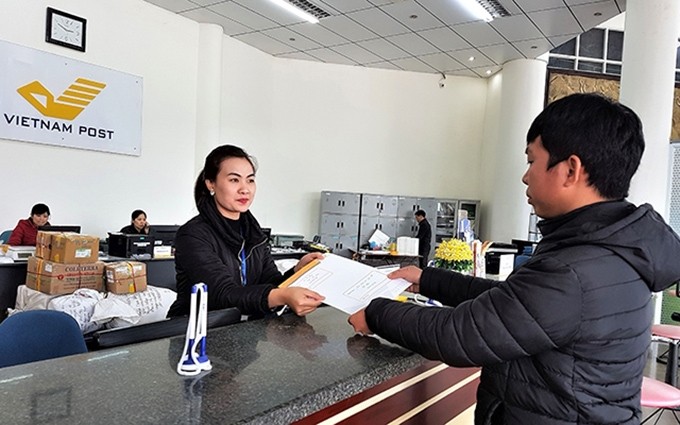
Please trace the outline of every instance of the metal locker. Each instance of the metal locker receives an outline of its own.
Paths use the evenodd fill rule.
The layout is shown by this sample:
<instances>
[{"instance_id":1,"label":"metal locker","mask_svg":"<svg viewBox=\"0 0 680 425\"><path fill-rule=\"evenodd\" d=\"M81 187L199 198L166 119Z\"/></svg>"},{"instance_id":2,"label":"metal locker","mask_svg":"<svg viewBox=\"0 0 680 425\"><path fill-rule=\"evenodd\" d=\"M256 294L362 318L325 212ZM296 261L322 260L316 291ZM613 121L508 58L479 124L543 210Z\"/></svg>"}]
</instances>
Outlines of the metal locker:
<instances>
[{"instance_id":1,"label":"metal locker","mask_svg":"<svg viewBox=\"0 0 680 425\"><path fill-rule=\"evenodd\" d=\"M320 234L335 235L341 236L342 235L357 235L359 228L359 215L335 214L322 214L320 222Z\"/></svg>"},{"instance_id":2,"label":"metal locker","mask_svg":"<svg viewBox=\"0 0 680 425\"><path fill-rule=\"evenodd\" d=\"M396 233L397 221L395 217L366 217L362 216L360 227L359 240L360 246L367 244L370 237L372 236L376 229L380 230L391 238L396 238Z\"/></svg>"},{"instance_id":3,"label":"metal locker","mask_svg":"<svg viewBox=\"0 0 680 425\"><path fill-rule=\"evenodd\" d=\"M413 219L400 218L397 219L397 228L396 235L397 237L402 236L414 237L417 233L417 221Z\"/></svg>"},{"instance_id":4,"label":"metal locker","mask_svg":"<svg viewBox=\"0 0 680 425\"><path fill-rule=\"evenodd\" d=\"M400 197L398 199L398 209L397 216L404 219L409 218L414 219L415 212L419 210L424 210L426 213L426 217L431 223L435 215L437 209L436 207L437 203L434 198L414 197Z\"/></svg>"},{"instance_id":5,"label":"metal locker","mask_svg":"<svg viewBox=\"0 0 680 425\"><path fill-rule=\"evenodd\" d=\"M347 214L359 215L360 211L360 205L361 195L357 193L345 192L322 191L321 194L320 206L322 215L324 213Z\"/></svg>"},{"instance_id":6,"label":"metal locker","mask_svg":"<svg viewBox=\"0 0 680 425\"><path fill-rule=\"evenodd\" d=\"M379 195L369 194L362 194L361 206L362 204L361 215L364 216L389 216L396 217L398 206L398 197L396 196Z\"/></svg>"},{"instance_id":7,"label":"metal locker","mask_svg":"<svg viewBox=\"0 0 680 425\"><path fill-rule=\"evenodd\" d=\"M321 235L321 243L322 243L332 249L333 254L339 255L344 257L351 258L352 254L358 250L358 238L356 234L354 235L339 236L335 235Z\"/></svg>"}]
</instances>

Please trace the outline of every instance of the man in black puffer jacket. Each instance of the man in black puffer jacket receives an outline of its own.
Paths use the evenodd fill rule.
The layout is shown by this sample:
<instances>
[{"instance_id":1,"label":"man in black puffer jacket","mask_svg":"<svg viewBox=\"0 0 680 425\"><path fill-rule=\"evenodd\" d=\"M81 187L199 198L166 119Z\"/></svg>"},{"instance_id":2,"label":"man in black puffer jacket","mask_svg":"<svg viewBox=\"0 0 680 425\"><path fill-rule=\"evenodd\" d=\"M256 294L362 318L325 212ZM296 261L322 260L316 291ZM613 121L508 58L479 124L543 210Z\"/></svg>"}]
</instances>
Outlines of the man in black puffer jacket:
<instances>
[{"instance_id":1,"label":"man in black puffer jacket","mask_svg":"<svg viewBox=\"0 0 680 425\"><path fill-rule=\"evenodd\" d=\"M477 397L475 424L557 425L576 424L638 424L640 420L640 390L653 313L651 293L663 290L680 279L680 240L649 204L637 207L625 201L631 178L637 169L644 147L641 122L632 110L598 95L577 93L552 103L535 119L527 135L528 170L523 177L529 202L543 220L539 225L543 236L532 258L502 282L471 277L439 269L410 267L394 272L390 277L402 277L414 283L413 288L454 308L427 308L380 299L349 318L358 333L373 332L428 357L455 366L483 366Z\"/></svg>"}]
</instances>

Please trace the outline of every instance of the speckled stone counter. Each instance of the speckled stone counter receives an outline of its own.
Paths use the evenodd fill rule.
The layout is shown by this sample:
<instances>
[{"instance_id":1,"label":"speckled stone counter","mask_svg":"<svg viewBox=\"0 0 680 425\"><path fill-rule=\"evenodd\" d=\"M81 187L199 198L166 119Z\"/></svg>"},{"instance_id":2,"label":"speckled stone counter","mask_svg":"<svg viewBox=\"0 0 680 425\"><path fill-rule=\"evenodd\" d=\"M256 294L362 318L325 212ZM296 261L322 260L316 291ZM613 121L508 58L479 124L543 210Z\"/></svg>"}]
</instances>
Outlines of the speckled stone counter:
<instances>
[{"instance_id":1,"label":"speckled stone counter","mask_svg":"<svg viewBox=\"0 0 680 425\"><path fill-rule=\"evenodd\" d=\"M184 337L165 339L42 362L0 369L0 423L25 424L41 423L60 424L224 424L232 423L286 424L425 363L422 357L382 340L354 336L345 314L325 306L305 318L287 315L241 323L209 331L207 352L214 369L195 377L182 377L174 370L183 348Z\"/></svg>"}]
</instances>

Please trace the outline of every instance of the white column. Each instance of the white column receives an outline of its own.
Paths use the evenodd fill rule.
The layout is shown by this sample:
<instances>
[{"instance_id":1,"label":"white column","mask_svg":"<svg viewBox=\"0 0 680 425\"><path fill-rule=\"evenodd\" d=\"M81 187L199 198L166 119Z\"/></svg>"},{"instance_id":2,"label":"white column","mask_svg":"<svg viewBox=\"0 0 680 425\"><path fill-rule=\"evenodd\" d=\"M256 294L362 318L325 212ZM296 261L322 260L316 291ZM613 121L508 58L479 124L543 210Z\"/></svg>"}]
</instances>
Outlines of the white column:
<instances>
[{"instance_id":1,"label":"white column","mask_svg":"<svg viewBox=\"0 0 680 425\"><path fill-rule=\"evenodd\" d=\"M680 29L680 3L676 0L627 0L624 33L623 60L620 91L620 101L638 114L642 122L646 145L640 166L631 183L629 200L635 204L649 203L667 219L668 215L667 195L668 187L669 141L672 119L676 51ZM654 323L660 323L662 297L657 294L655 301Z\"/></svg>"},{"instance_id":2,"label":"white column","mask_svg":"<svg viewBox=\"0 0 680 425\"><path fill-rule=\"evenodd\" d=\"M624 30L623 61L620 92L620 101L638 114L642 121L646 144L645 151L639 168L632 181L629 200L635 204L646 203L652 204L656 210L667 218L669 140L672 121L676 50L680 33L680 2L676 0L628 0Z\"/></svg>"},{"instance_id":3,"label":"white column","mask_svg":"<svg viewBox=\"0 0 680 425\"><path fill-rule=\"evenodd\" d=\"M501 107L493 111L491 106L487 107L487 117L483 155L483 198L482 231L484 238L507 242L514 238L526 239L528 235L529 216L531 209L526 201L525 186L520 180L526 169L526 135L530 125L536 116L542 111L544 106L546 71L546 61L537 59L517 59L504 64L503 70L489 81L489 94L486 104L499 103Z\"/></svg>"},{"instance_id":4,"label":"white column","mask_svg":"<svg viewBox=\"0 0 680 425\"><path fill-rule=\"evenodd\" d=\"M196 176L202 170L205 158L212 149L221 144L220 135L221 95L222 65L222 45L224 34L221 26L213 24L199 24L198 68L197 95L197 118L195 152L195 160Z\"/></svg>"}]
</instances>

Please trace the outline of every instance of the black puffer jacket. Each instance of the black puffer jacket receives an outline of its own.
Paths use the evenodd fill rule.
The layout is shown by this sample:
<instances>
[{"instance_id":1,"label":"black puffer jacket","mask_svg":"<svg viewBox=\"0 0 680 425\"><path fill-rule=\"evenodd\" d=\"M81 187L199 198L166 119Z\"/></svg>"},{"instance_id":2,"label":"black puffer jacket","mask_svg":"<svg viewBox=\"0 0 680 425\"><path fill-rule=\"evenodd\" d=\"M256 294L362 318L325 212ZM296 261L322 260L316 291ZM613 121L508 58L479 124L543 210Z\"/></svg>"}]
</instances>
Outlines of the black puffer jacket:
<instances>
[{"instance_id":1,"label":"black puffer jacket","mask_svg":"<svg viewBox=\"0 0 680 425\"><path fill-rule=\"evenodd\" d=\"M680 279L680 240L649 205L638 207L621 200L590 205L558 218L541 222L543 237L531 259L502 282L470 277L437 269L424 269L421 279L421 293L455 307L442 309L421 307L384 300L374 300L365 311L370 329L389 340L405 346L431 359L438 359L454 366L484 366L477 395L476 424L558 425L573 424L637 424L640 420L640 388L653 311L650 292L663 290Z\"/></svg>"},{"instance_id":2,"label":"black puffer jacket","mask_svg":"<svg viewBox=\"0 0 680 425\"><path fill-rule=\"evenodd\" d=\"M178 298L167 313L169 317L189 314L191 287L196 283L206 283L208 287L208 310L236 307L244 314L257 314L269 312L268 296L273 287L282 282L284 278L277 268L271 256L267 238L255 218L249 211L241 214L239 224L244 236L234 231L224 218L218 212L212 199L199 205L199 214L178 229L175 241L175 255ZM240 268L241 264L240 254L241 248L246 250L246 286L242 285Z\"/></svg>"}]
</instances>

